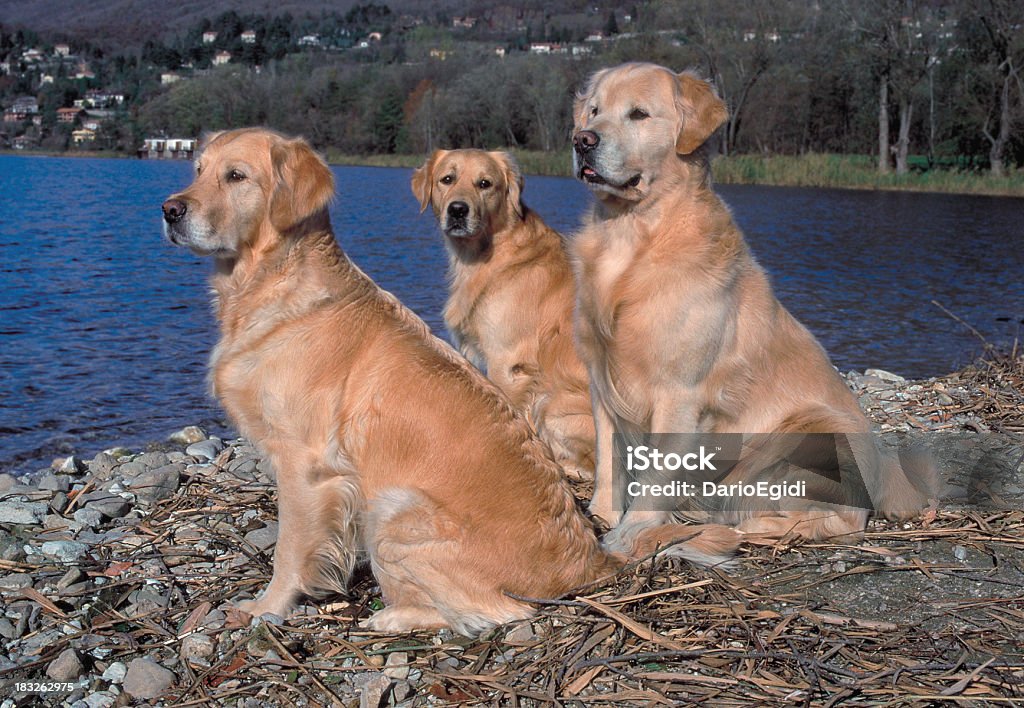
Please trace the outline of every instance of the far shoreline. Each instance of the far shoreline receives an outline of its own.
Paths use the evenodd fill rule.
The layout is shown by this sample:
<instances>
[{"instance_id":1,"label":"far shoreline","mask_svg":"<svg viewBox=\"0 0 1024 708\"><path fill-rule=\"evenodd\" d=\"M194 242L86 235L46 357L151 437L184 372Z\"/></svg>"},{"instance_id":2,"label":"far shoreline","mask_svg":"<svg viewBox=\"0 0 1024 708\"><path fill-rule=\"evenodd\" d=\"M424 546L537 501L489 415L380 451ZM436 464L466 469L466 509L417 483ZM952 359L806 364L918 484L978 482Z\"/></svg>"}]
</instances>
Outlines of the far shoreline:
<instances>
[{"instance_id":1,"label":"far shoreline","mask_svg":"<svg viewBox=\"0 0 1024 708\"><path fill-rule=\"evenodd\" d=\"M998 178L988 174L949 170L912 171L904 175L877 173L872 157L859 155L821 154L799 155L751 155L717 156L712 163L713 177L716 184L908 192L998 197L1024 198L1024 169L1010 169L1005 176ZM423 164L427 154L342 154L329 148L323 151L330 165L341 166L383 167L413 169ZM510 149L526 175L572 178L568 152L551 152ZM115 159L138 159L135 155L113 151L57 151L0 149L2 156Z\"/></svg>"}]
</instances>

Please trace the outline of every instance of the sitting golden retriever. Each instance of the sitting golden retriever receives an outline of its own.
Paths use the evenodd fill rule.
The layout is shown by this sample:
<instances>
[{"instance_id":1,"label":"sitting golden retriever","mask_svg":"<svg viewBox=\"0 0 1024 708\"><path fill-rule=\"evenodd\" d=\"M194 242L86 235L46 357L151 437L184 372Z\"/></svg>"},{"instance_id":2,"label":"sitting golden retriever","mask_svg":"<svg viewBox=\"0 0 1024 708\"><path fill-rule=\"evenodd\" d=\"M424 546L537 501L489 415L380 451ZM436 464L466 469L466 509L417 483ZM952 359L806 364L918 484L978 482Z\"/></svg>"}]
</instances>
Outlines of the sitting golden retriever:
<instances>
[{"instance_id":1,"label":"sitting golden retriever","mask_svg":"<svg viewBox=\"0 0 1024 708\"><path fill-rule=\"evenodd\" d=\"M759 474L778 477L778 463L785 455L785 433L849 433L845 456L853 456L875 509L889 518L908 518L925 507L931 482L926 475L912 483L897 463L881 454L869 435L871 426L815 338L775 298L766 275L751 254L729 211L711 189L708 159L702 147L727 118L727 110L708 82L652 64L632 63L594 73L574 105L574 171L598 198L591 215L571 244L577 283L576 331L579 351L589 371L597 432L597 468L591 512L616 528L604 539L608 548L628 548L640 529L665 522L673 513L632 506L622 517L624 475L613 480L613 433L634 436L650 433L733 433L774 435L722 482L756 481ZM791 532L811 539L860 532L869 513L841 490L834 503L808 503L785 509L733 509L709 515L719 522L738 524L739 530L777 538Z\"/></svg>"},{"instance_id":2,"label":"sitting golden retriever","mask_svg":"<svg viewBox=\"0 0 1024 708\"><path fill-rule=\"evenodd\" d=\"M514 159L508 153L467 150L437 150L412 176L412 190L424 211L430 204L443 232L449 256L450 294L443 318L459 349L487 374L534 425L540 437L550 445L556 459L570 477L590 479L593 475L594 429L586 371L575 350L572 332L573 289L572 272L561 236L521 201L522 179Z\"/></svg>"},{"instance_id":3,"label":"sitting golden retriever","mask_svg":"<svg viewBox=\"0 0 1024 708\"><path fill-rule=\"evenodd\" d=\"M531 614L531 606L507 596L552 597L619 568L624 559L601 550L591 525L578 510L562 474L524 420L497 389L390 294L381 290L345 256L334 238L327 209L334 190L331 171L305 142L257 128L212 135L198 159L194 183L162 204L167 239L216 260L212 282L222 337L211 356L210 384L240 431L267 455L276 470L280 527L271 582L258 599L240 605L247 613L287 615L300 595L343 590L358 557L367 555L388 606L371 617L370 627L392 631L446 626L467 635ZM684 542L679 553L707 563L718 560L705 547L721 548L722 542L711 532ZM638 540L637 550L681 535L668 526Z\"/></svg>"}]
</instances>

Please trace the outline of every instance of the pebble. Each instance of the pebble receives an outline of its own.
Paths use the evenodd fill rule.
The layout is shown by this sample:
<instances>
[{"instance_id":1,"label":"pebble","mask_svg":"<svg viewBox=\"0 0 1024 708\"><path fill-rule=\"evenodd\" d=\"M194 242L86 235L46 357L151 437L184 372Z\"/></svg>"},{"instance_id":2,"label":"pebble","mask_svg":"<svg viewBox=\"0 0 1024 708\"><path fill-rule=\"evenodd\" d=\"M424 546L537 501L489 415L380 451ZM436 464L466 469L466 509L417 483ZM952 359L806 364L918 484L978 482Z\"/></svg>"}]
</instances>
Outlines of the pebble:
<instances>
[{"instance_id":1,"label":"pebble","mask_svg":"<svg viewBox=\"0 0 1024 708\"><path fill-rule=\"evenodd\" d=\"M89 464L89 469L93 474L101 479L107 479L118 463L117 458L106 452L101 452L95 456Z\"/></svg>"},{"instance_id":2,"label":"pebble","mask_svg":"<svg viewBox=\"0 0 1024 708\"><path fill-rule=\"evenodd\" d=\"M536 634L533 629L531 622L523 622L514 628L506 634L505 639L506 643L523 643L528 642L536 638Z\"/></svg>"},{"instance_id":3,"label":"pebble","mask_svg":"<svg viewBox=\"0 0 1024 708\"><path fill-rule=\"evenodd\" d=\"M48 504L41 502L4 501L0 503L0 524L9 524L32 525L41 523L48 511Z\"/></svg>"},{"instance_id":4,"label":"pebble","mask_svg":"<svg viewBox=\"0 0 1024 708\"><path fill-rule=\"evenodd\" d=\"M87 527L94 528L100 525L103 519L103 514L96 508L87 507L76 510L73 515L73 519Z\"/></svg>"},{"instance_id":5,"label":"pebble","mask_svg":"<svg viewBox=\"0 0 1024 708\"><path fill-rule=\"evenodd\" d=\"M391 652L387 657L383 671L384 674L394 680L403 680L407 678L409 674L408 657L407 652Z\"/></svg>"},{"instance_id":6,"label":"pebble","mask_svg":"<svg viewBox=\"0 0 1024 708\"><path fill-rule=\"evenodd\" d=\"M961 562L966 561L968 553L966 547L959 545L953 545L953 554L956 559Z\"/></svg>"},{"instance_id":7,"label":"pebble","mask_svg":"<svg viewBox=\"0 0 1024 708\"><path fill-rule=\"evenodd\" d=\"M279 526L278 522L269 522L261 528L256 529L245 534L245 540L258 550L264 551L270 548L275 544L277 539Z\"/></svg>"},{"instance_id":8,"label":"pebble","mask_svg":"<svg viewBox=\"0 0 1024 708\"><path fill-rule=\"evenodd\" d=\"M70 478L67 474L56 475L52 473L47 473L37 480L36 485L39 490L67 492L71 486Z\"/></svg>"},{"instance_id":9,"label":"pebble","mask_svg":"<svg viewBox=\"0 0 1024 708\"><path fill-rule=\"evenodd\" d=\"M173 672L161 666L149 658L137 658L132 660L128 666L123 682L123 690L130 696L137 699L150 699L161 695L175 683L176 677Z\"/></svg>"},{"instance_id":10,"label":"pebble","mask_svg":"<svg viewBox=\"0 0 1024 708\"><path fill-rule=\"evenodd\" d=\"M79 475L87 469L86 465L80 460L76 456L72 455L64 459L57 467L58 471L65 475Z\"/></svg>"},{"instance_id":11,"label":"pebble","mask_svg":"<svg viewBox=\"0 0 1024 708\"><path fill-rule=\"evenodd\" d=\"M95 692L85 697L81 702L88 708L109 708L117 702L118 695L109 690Z\"/></svg>"},{"instance_id":12,"label":"pebble","mask_svg":"<svg viewBox=\"0 0 1024 708\"><path fill-rule=\"evenodd\" d=\"M121 518L130 508L130 503L120 496L104 491L98 491L84 495L82 498L85 503L85 508L93 509L97 511L107 518Z\"/></svg>"},{"instance_id":13,"label":"pebble","mask_svg":"<svg viewBox=\"0 0 1024 708\"><path fill-rule=\"evenodd\" d=\"M33 579L31 575L24 573L12 573L4 576L0 576L0 588L9 589L18 589L27 587L31 587L33 583Z\"/></svg>"},{"instance_id":14,"label":"pebble","mask_svg":"<svg viewBox=\"0 0 1024 708\"><path fill-rule=\"evenodd\" d=\"M223 443L217 438L212 438L191 444L186 448L185 453L193 457L203 459L214 460L223 448Z\"/></svg>"},{"instance_id":15,"label":"pebble","mask_svg":"<svg viewBox=\"0 0 1024 708\"><path fill-rule=\"evenodd\" d=\"M203 634L193 634L184 638L181 643L179 653L181 657L186 659L193 658L205 659L213 654L216 648L216 642L210 637Z\"/></svg>"},{"instance_id":16,"label":"pebble","mask_svg":"<svg viewBox=\"0 0 1024 708\"><path fill-rule=\"evenodd\" d=\"M207 438L206 432L201 428L197 426L186 426L186 427L170 435L167 439L171 442L184 445L190 445L201 441Z\"/></svg>"},{"instance_id":17,"label":"pebble","mask_svg":"<svg viewBox=\"0 0 1024 708\"><path fill-rule=\"evenodd\" d=\"M123 662L117 661L111 663L104 671L101 677L103 680L112 683L120 684L124 681L127 671L127 667Z\"/></svg>"},{"instance_id":18,"label":"pebble","mask_svg":"<svg viewBox=\"0 0 1024 708\"><path fill-rule=\"evenodd\" d=\"M371 674L356 678L356 682L359 692L359 704L360 708L379 708L383 701L384 697L391 685L391 679L382 673L378 672L374 672Z\"/></svg>"},{"instance_id":19,"label":"pebble","mask_svg":"<svg viewBox=\"0 0 1024 708\"><path fill-rule=\"evenodd\" d=\"M17 632L17 627L6 618L0 618L0 637L9 640L15 639L21 636L21 632Z\"/></svg>"},{"instance_id":20,"label":"pebble","mask_svg":"<svg viewBox=\"0 0 1024 708\"><path fill-rule=\"evenodd\" d=\"M866 369L863 376L870 377L874 377L891 383L900 384L906 383L906 379L903 377L893 373L880 369Z\"/></svg>"},{"instance_id":21,"label":"pebble","mask_svg":"<svg viewBox=\"0 0 1024 708\"><path fill-rule=\"evenodd\" d=\"M70 682L75 680L81 676L84 671L84 667L75 649L69 648L61 653L54 661L49 664L46 670L46 675L50 678L57 682Z\"/></svg>"},{"instance_id":22,"label":"pebble","mask_svg":"<svg viewBox=\"0 0 1024 708\"><path fill-rule=\"evenodd\" d=\"M180 484L180 478L185 466L179 463L172 463L153 469L146 470L132 479L126 480L126 484L135 494L140 502L147 503L152 503L169 497L177 490Z\"/></svg>"},{"instance_id":23,"label":"pebble","mask_svg":"<svg viewBox=\"0 0 1024 708\"><path fill-rule=\"evenodd\" d=\"M42 544L42 553L47 556L51 556L65 563L70 563L80 559L88 552L88 546L83 543L75 541L47 541Z\"/></svg>"}]
</instances>

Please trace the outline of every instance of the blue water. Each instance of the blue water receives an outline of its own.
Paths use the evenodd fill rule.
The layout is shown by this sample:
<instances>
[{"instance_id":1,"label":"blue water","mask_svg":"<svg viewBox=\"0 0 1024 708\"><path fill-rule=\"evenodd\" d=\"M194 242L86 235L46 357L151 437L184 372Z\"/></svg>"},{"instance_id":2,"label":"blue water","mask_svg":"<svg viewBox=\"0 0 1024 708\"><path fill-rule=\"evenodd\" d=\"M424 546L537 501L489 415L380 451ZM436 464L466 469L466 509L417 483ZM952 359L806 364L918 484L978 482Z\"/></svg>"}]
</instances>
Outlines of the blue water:
<instances>
[{"instance_id":1,"label":"blue water","mask_svg":"<svg viewBox=\"0 0 1024 708\"><path fill-rule=\"evenodd\" d=\"M48 464L54 456L74 452L90 456L105 447L157 440L189 423L223 431L223 413L206 394L205 363L217 335L206 288L209 263L162 241L159 204L191 180L188 163L0 156L0 471L26 472ZM940 375L971 359L980 350L978 339L930 302L936 299L995 343L1012 341L1024 316L1024 200L897 193L751 187L721 187L759 259L771 273L780 299L819 337L840 369L881 367L909 376ZM385 288L393 291L443 336L440 314L446 297L446 257L430 213L421 215L409 188L410 170L335 167L339 196L331 213L340 242L353 259ZM555 228L571 232L591 198L573 179L530 177L523 198Z\"/></svg>"}]
</instances>

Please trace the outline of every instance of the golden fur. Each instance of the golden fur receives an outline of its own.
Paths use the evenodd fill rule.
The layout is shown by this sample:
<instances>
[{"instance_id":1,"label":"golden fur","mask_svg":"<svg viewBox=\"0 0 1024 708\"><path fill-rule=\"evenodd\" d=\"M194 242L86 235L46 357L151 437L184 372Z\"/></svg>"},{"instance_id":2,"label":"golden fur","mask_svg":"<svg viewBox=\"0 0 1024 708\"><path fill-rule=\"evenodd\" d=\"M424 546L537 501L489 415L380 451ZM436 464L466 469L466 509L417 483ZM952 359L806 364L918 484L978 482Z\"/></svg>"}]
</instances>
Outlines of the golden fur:
<instances>
[{"instance_id":1,"label":"golden fur","mask_svg":"<svg viewBox=\"0 0 1024 708\"><path fill-rule=\"evenodd\" d=\"M576 331L580 353L589 370L597 431L597 468L591 512L617 528L605 538L609 548L629 547L639 530L666 521L668 512L615 509L612 470L612 433L849 433L852 452L877 511L891 518L905 518L924 508L930 489L927 477L912 483L896 463L881 454L869 437L870 425L815 338L775 299L766 275L751 254L729 211L710 188L708 163L701 147L727 117L726 108L705 81L651 64L629 64L596 72L575 103L574 168L597 196L597 203L571 246L577 281ZM813 539L861 531L868 512L855 506L808 505L806 509L720 512L711 519L736 524L741 531L779 537L791 532ZM780 458L781 437L739 466L726 482L753 478Z\"/></svg>"},{"instance_id":2,"label":"golden fur","mask_svg":"<svg viewBox=\"0 0 1024 708\"><path fill-rule=\"evenodd\" d=\"M562 237L521 201L522 178L512 156L504 152L475 150L437 150L412 176L412 190L424 210L430 205L443 231L449 256L450 296L443 316L460 351L476 363L529 419L542 439L550 445L556 460L570 477L593 478L594 429L586 370L575 351L572 332L573 289L572 272Z\"/></svg>"},{"instance_id":3,"label":"golden fur","mask_svg":"<svg viewBox=\"0 0 1024 708\"><path fill-rule=\"evenodd\" d=\"M276 470L280 527L271 582L258 598L239 605L249 613L287 615L301 595L343 590L356 560L367 555L387 606L369 620L373 628L391 631L443 626L471 636L499 623L531 615L531 606L507 596L552 597L617 569L623 560L602 550L547 450L504 396L467 361L431 334L419 318L378 287L347 258L334 239L327 208L334 191L331 172L306 143L256 128L213 135L198 160L196 181L164 204L166 234L172 242L215 257L214 287L221 338L211 357L211 386L240 431L266 454ZM710 562L707 537L681 544L685 555ZM637 547L671 537L670 529L639 539Z\"/></svg>"}]
</instances>

